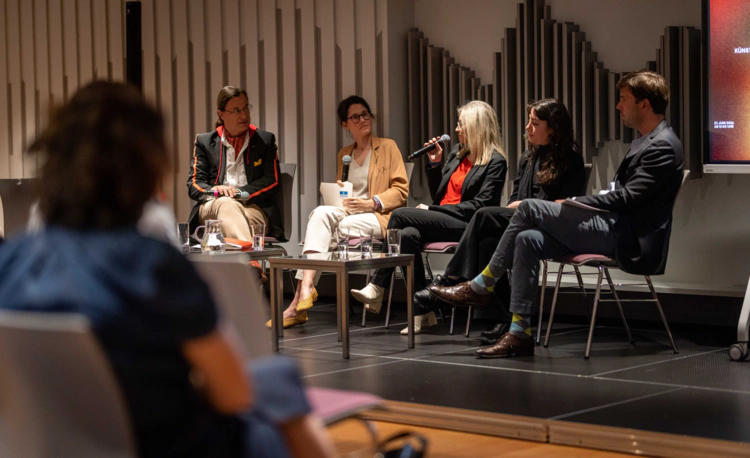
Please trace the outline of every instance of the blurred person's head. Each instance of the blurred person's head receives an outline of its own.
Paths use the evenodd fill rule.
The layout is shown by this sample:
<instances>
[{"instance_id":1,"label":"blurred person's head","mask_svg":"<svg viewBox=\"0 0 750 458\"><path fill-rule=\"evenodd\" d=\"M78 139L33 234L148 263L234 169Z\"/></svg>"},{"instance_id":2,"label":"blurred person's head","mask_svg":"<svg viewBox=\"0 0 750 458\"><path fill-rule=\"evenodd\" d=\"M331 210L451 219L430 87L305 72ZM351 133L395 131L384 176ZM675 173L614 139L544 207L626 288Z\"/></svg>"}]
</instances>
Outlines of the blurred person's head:
<instances>
[{"instance_id":1,"label":"blurred person's head","mask_svg":"<svg viewBox=\"0 0 750 458\"><path fill-rule=\"evenodd\" d=\"M97 81L80 88L66 104L54 112L48 125L31 145L30 150L42 153L44 163L41 168L40 191L40 211L47 224L77 229L113 229L136 225L145 203L157 194L168 169L169 160L164 138L164 122L160 113L148 104L136 89L121 83Z\"/></svg>"},{"instance_id":2,"label":"blurred person's head","mask_svg":"<svg viewBox=\"0 0 750 458\"><path fill-rule=\"evenodd\" d=\"M578 154L578 147L575 141L575 135L570 114L563 103L553 97L533 102L527 105L527 111L529 118L526 128L527 147L533 159L538 155L541 147L545 147L547 153L542 160L537 180L541 184L555 184L564 170L566 156L572 152Z\"/></svg>"},{"instance_id":3,"label":"blurred person's head","mask_svg":"<svg viewBox=\"0 0 750 458\"><path fill-rule=\"evenodd\" d=\"M218 117L214 127L224 126L228 135L234 137L244 133L248 130L250 122L250 112L252 108L248 101L246 90L232 86L226 86L219 91L217 98L217 113Z\"/></svg>"},{"instance_id":4,"label":"blurred person's head","mask_svg":"<svg viewBox=\"0 0 750 458\"><path fill-rule=\"evenodd\" d=\"M459 138L459 142L462 146L460 152L461 157L470 152L474 153L475 165L483 165L489 162L492 154L495 150L506 157L501 145L501 140L497 116L494 109L487 103L480 101L471 101L458 108L458 121L456 129Z\"/></svg>"},{"instance_id":5,"label":"blurred person's head","mask_svg":"<svg viewBox=\"0 0 750 458\"><path fill-rule=\"evenodd\" d=\"M372 134L372 120L374 116L371 111L370 107L366 100L356 95L352 95L341 101L338 106L337 111L337 115L342 126L345 130L349 131L354 138L366 136Z\"/></svg>"}]
</instances>

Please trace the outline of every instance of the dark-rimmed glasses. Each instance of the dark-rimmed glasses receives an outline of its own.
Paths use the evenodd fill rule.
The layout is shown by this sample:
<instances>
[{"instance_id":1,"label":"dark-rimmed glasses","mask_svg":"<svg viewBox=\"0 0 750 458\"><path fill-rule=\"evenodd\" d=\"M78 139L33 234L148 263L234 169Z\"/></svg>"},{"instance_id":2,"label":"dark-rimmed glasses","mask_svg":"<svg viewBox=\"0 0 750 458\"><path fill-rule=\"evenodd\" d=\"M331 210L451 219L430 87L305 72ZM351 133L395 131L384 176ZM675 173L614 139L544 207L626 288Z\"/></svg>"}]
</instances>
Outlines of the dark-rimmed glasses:
<instances>
[{"instance_id":1,"label":"dark-rimmed glasses","mask_svg":"<svg viewBox=\"0 0 750 458\"><path fill-rule=\"evenodd\" d=\"M360 120L361 119L365 121L369 121L371 118L371 114L366 111L360 114L355 114L346 119L351 120L354 124L358 124Z\"/></svg>"}]
</instances>

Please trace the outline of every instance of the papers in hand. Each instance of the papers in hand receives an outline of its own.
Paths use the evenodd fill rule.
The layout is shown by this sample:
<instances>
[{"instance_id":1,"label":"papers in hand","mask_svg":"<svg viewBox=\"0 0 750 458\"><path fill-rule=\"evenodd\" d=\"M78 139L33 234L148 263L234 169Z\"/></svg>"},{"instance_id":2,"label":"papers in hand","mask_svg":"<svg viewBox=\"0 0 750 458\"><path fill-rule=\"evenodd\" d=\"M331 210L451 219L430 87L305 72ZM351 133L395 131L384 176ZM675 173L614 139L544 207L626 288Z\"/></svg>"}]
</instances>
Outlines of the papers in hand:
<instances>
[{"instance_id":1,"label":"papers in hand","mask_svg":"<svg viewBox=\"0 0 750 458\"><path fill-rule=\"evenodd\" d=\"M577 201L575 200L567 199L562 202L563 205L566 205L576 207L587 210L598 212L608 212L608 210L605 210L590 206Z\"/></svg>"},{"instance_id":2,"label":"papers in hand","mask_svg":"<svg viewBox=\"0 0 750 458\"><path fill-rule=\"evenodd\" d=\"M353 189L352 183L348 182L344 182L344 187L340 187L337 183L320 183L320 192L323 197L325 205L329 206L342 207L342 199L352 197Z\"/></svg>"}]
</instances>

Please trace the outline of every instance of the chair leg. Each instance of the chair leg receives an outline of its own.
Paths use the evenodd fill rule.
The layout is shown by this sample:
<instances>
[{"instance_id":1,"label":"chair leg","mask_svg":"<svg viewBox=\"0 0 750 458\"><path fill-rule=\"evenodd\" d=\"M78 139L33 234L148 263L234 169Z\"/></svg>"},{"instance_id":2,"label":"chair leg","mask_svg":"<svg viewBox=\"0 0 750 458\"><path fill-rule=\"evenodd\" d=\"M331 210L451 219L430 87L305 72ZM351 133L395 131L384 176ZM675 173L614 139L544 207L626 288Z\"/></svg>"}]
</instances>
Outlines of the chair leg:
<instances>
[{"instance_id":1,"label":"chair leg","mask_svg":"<svg viewBox=\"0 0 750 458\"><path fill-rule=\"evenodd\" d=\"M561 263L559 267L558 273L556 281L555 290L553 295L553 299L550 311L550 315L548 321L547 329L544 343L544 347L547 348L549 343L553 321L556 305L559 290L562 276L565 264Z\"/></svg>"},{"instance_id":2,"label":"chair leg","mask_svg":"<svg viewBox=\"0 0 750 458\"><path fill-rule=\"evenodd\" d=\"M580 271L578 266L573 266L577 279L580 290L584 297L584 301L583 304L589 321L590 323L591 317L591 313L587 303L587 295Z\"/></svg>"},{"instance_id":3,"label":"chair leg","mask_svg":"<svg viewBox=\"0 0 750 458\"><path fill-rule=\"evenodd\" d=\"M453 335L454 328L454 324L456 307L453 307L452 309L451 316L451 320L450 324L449 335Z\"/></svg>"},{"instance_id":4,"label":"chair leg","mask_svg":"<svg viewBox=\"0 0 750 458\"><path fill-rule=\"evenodd\" d=\"M536 345L540 345L543 314L545 293L546 289L547 277L547 273L548 265L547 260L542 260L543 265L542 282L541 292L539 304L538 317L538 321L536 341Z\"/></svg>"},{"instance_id":5,"label":"chair leg","mask_svg":"<svg viewBox=\"0 0 750 458\"><path fill-rule=\"evenodd\" d=\"M657 296L651 281L650 276L646 275L645 278L647 282L652 295L654 299L661 318L665 327L665 329L675 354L679 353L674 341L664 313Z\"/></svg>"},{"instance_id":6,"label":"chair leg","mask_svg":"<svg viewBox=\"0 0 750 458\"><path fill-rule=\"evenodd\" d=\"M604 272L611 292L615 300L617 306L627 334L629 339L630 343L635 343L626 320L622 306L615 288L610 275L608 268L604 267Z\"/></svg>"},{"instance_id":7,"label":"chair leg","mask_svg":"<svg viewBox=\"0 0 750 458\"><path fill-rule=\"evenodd\" d=\"M592 312L592 317L590 326L588 339L586 347L585 355L585 359L589 359L590 355L590 351L593 335L595 324L597 310L600 297L603 274L604 270L600 265L598 268L599 269L596 290Z\"/></svg>"},{"instance_id":8,"label":"chair leg","mask_svg":"<svg viewBox=\"0 0 750 458\"><path fill-rule=\"evenodd\" d=\"M471 305L468 309L467 321L466 326L465 337L468 338L470 334L470 328L472 317L473 311Z\"/></svg>"},{"instance_id":9,"label":"chair leg","mask_svg":"<svg viewBox=\"0 0 750 458\"><path fill-rule=\"evenodd\" d=\"M388 329L389 325L391 306L392 297L395 277L395 268L391 276L388 301L386 315L385 328Z\"/></svg>"},{"instance_id":10,"label":"chair leg","mask_svg":"<svg viewBox=\"0 0 750 458\"><path fill-rule=\"evenodd\" d=\"M422 253L424 266L426 267L426 271L428 283L432 283L433 279L434 281L434 277L429 260L429 253Z\"/></svg>"}]
</instances>

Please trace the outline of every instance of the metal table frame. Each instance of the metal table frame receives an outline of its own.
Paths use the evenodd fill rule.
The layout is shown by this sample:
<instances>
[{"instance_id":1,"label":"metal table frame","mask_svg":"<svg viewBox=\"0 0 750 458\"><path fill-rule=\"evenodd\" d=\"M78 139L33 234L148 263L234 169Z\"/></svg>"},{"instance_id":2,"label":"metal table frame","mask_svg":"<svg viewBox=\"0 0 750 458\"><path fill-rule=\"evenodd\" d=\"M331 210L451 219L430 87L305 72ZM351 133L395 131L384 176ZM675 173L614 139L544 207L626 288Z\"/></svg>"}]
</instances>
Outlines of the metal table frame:
<instances>
[{"instance_id":1,"label":"metal table frame","mask_svg":"<svg viewBox=\"0 0 750 458\"><path fill-rule=\"evenodd\" d=\"M223 253L215 253L211 254L198 251L192 251L187 253L186 255L188 259L202 259L206 258L211 259L231 261L244 261L248 262L253 261L265 261L270 258L284 255L284 250L281 248L268 248L258 251L247 251L243 252L239 251L226 251Z\"/></svg>"},{"instance_id":2,"label":"metal table frame","mask_svg":"<svg viewBox=\"0 0 750 458\"><path fill-rule=\"evenodd\" d=\"M413 305L412 301L414 268L414 254L404 254L396 256L374 253L372 258L361 258L360 254L349 254L347 258L343 258L336 253L317 253L313 255L275 257L269 258L270 270L272 335L272 347L274 351L279 351L279 337L283 335L283 312L282 308L283 292L283 269L310 269L333 272L336 276L338 341L342 343L342 354L344 359L349 359L349 285L348 276L349 272L392 267L405 267L405 272L407 287L408 343L410 349L415 348Z\"/></svg>"}]
</instances>

